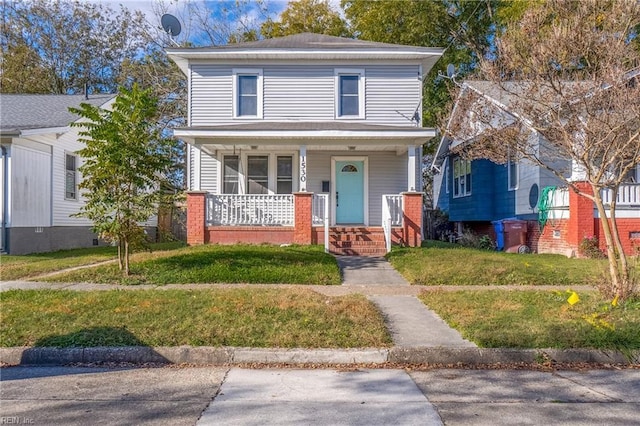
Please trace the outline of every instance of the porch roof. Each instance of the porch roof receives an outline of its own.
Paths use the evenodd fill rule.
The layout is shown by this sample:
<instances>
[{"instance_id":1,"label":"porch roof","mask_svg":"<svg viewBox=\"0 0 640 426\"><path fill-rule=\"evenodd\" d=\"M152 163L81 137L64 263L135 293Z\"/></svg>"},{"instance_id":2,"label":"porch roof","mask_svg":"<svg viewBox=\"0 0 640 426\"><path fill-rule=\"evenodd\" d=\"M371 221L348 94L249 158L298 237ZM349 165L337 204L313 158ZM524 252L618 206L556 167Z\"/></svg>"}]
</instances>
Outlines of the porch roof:
<instances>
[{"instance_id":1,"label":"porch roof","mask_svg":"<svg viewBox=\"0 0 640 426\"><path fill-rule=\"evenodd\" d=\"M436 130L432 128L374 125L357 122L260 122L220 125L216 126L197 126L178 128L174 129L174 136L193 144L220 145L235 145L244 144L254 146L265 146L298 145L302 144L334 147L348 145L378 147L387 146L391 147L421 145L431 138L436 136Z\"/></svg>"}]
</instances>

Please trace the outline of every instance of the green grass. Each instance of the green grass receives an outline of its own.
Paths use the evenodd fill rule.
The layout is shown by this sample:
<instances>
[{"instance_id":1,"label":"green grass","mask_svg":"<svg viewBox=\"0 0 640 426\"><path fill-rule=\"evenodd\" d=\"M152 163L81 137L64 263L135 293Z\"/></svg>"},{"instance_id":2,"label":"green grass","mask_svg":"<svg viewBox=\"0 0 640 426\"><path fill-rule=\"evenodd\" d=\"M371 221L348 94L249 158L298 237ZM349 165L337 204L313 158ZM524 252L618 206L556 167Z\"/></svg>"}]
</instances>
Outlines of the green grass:
<instances>
[{"instance_id":1,"label":"green grass","mask_svg":"<svg viewBox=\"0 0 640 426\"><path fill-rule=\"evenodd\" d=\"M117 247L103 246L101 247L96 247L58 251L54 252L25 255L20 256L4 255L0 255L0 276L3 281L12 280L23 279L78 266L82 266L109 260L117 258ZM165 250L174 249L183 245L183 243L160 243L151 245L151 250Z\"/></svg>"},{"instance_id":2,"label":"green grass","mask_svg":"<svg viewBox=\"0 0 640 426\"><path fill-rule=\"evenodd\" d=\"M580 302L572 306L567 303L568 292L490 290L486 291L462 291L449 292L436 290L422 293L419 297L427 306L435 311L451 326L457 329L466 338L483 347L532 348L586 348L632 350L640 349L640 299L630 300L614 308L595 291L579 293Z\"/></svg>"},{"instance_id":3,"label":"green grass","mask_svg":"<svg viewBox=\"0 0 640 426\"><path fill-rule=\"evenodd\" d=\"M394 267L411 283L417 285L591 285L595 285L606 273L606 260L586 259L571 259L561 255L541 254L516 254L479 250L448 243L430 241L420 248L395 248L387 257Z\"/></svg>"},{"instance_id":4,"label":"green grass","mask_svg":"<svg viewBox=\"0 0 640 426\"><path fill-rule=\"evenodd\" d=\"M47 281L66 282L94 282L98 283L141 284L221 283L267 283L337 285L341 283L339 268L334 257L325 253L322 246L294 246L282 247L270 245L236 245L230 246L212 245L186 247L168 252L148 254L141 254L131 266L131 275L127 279L122 276L116 265L107 265L65 273L48 278Z\"/></svg>"},{"instance_id":5,"label":"green grass","mask_svg":"<svg viewBox=\"0 0 640 426\"><path fill-rule=\"evenodd\" d=\"M43 290L14 290L0 293L3 317L0 326L0 347L23 346L85 347L142 345L157 346L191 345L198 346L278 347L289 348L390 347L391 340L378 311L364 296L356 295L329 298L309 290L251 288L247 289L118 291L82 292Z\"/></svg>"}]
</instances>

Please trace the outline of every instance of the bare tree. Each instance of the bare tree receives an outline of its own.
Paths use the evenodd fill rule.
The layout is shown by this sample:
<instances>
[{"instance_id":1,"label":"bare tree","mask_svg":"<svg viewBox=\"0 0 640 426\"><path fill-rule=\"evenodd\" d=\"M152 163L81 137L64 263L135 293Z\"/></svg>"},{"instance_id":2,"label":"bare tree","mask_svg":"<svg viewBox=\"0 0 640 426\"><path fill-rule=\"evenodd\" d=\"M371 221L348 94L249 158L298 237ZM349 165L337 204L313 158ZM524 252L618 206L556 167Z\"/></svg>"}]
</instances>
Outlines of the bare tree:
<instances>
[{"instance_id":1,"label":"bare tree","mask_svg":"<svg viewBox=\"0 0 640 426\"><path fill-rule=\"evenodd\" d=\"M479 90L466 90L459 96L458 107L467 110L467 117L449 122L449 130L460 138L475 136L474 144L462 144L457 148L471 158L487 158L503 164L509 152L547 169L580 195L594 202L601 220L609 263L609 296L624 299L633 292L634 280L622 246L616 220L616 195L629 173L640 164L640 55L637 46L637 30L640 19L640 3L636 1L616 0L605 2L552 0L529 7L519 22L508 25L502 36L497 40L495 57L481 61L481 76L500 90L492 96ZM602 195L602 190L610 190L614 195L607 211ZM475 128L468 126L471 122L479 123Z\"/></svg>"}]
</instances>

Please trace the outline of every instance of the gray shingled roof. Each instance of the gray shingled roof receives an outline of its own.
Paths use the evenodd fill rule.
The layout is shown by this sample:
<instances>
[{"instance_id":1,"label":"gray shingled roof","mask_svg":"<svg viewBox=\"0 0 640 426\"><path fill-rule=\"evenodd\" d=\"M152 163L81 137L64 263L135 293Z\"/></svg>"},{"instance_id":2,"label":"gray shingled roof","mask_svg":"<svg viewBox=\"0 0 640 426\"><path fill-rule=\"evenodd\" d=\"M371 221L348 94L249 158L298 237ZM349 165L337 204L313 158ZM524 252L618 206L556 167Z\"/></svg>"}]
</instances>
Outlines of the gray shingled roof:
<instances>
[{"instance_id":1,"label":"gray shingled roof","mask_svg":"<svg viewBox=\"0 0 640 426\"><path fill-rule=\"evenodd\" d=\"M68 107L79 107L81 103L87 103L97 106L103 105L116 95L110 94L91 95L88 100L82 95L62 95L0 94L0 133L18 133L23 130L60 127L64 127L77 120L78 116L69 112Z\"/></svg>"},{"instance_id":2,"label":"gray shingled roof","mask_svg":"<svg viewBox=\"0 0 640 426\"><path fill-rule=\"evenodd\" d=\"M441 52L440 48L409 46L352 39L312 33L302 33L288 36L249 42L236 43L221 46L207 47L188 49L193 51L206 50L222 50L226 51L256 49L285 49L308 50L318 51L325 50L339 50L344 49L351 50L355 49L362 50L396 50L400 47L406 50ZM166 51L183 50L179 48L177 49L168 49Z\"/></svg>"}]
</instances>

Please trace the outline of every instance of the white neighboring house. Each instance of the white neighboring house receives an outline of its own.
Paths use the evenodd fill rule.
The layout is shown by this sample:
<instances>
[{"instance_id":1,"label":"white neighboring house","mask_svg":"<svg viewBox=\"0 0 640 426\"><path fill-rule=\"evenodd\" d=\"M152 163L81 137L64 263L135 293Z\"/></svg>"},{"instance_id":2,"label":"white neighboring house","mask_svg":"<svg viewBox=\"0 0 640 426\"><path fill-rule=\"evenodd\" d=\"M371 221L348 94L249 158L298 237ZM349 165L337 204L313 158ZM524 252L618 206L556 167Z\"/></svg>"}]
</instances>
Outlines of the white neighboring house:
<instances>
[{"instance_id":1,"label":"white neighboring house","mask_svg":"<svg viewBox=\"0 0 640 426\"><path fill-rule=\"evenodd\" d=\"M436 134L435 129L421 127L423 79L442 54L442 49L379 43L306 33L286 37L205 48L170 48L166 52L187 76L189 92L188 126L176 129L173 134L188 143L187 240L190 244L252 242L315 244L324 240L327 250L340 254L382 255L395 242L419 246L422 230L421 146Z\"/></svg>"},{"instance_id":2,"label":"white neighboring house","mask_svg":"<svg viewBox=\"0 0 640 426\"><path fill-rule=\"evenodd\" d=\"M109 94L92 95L88 97L81 95L48 95L0 94L0 137L2 157L0 163L0 207L1 221L0 244L2 252L12 254L26 254L92 246L102 244L91 230L91 221L80 217L72 217L85 204L77 186L82 178L78 170L83 160L75 153L84 146L78 139L79 129L69 125L80 118L69 112L69 107L78 107L83 103L106 107L115 99L115 95Z\"/></svg>"}]
</instances>

